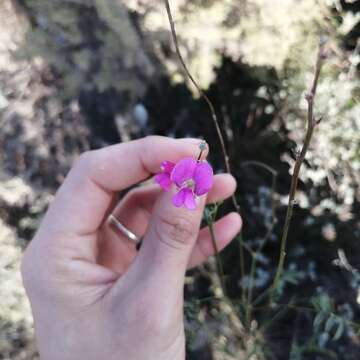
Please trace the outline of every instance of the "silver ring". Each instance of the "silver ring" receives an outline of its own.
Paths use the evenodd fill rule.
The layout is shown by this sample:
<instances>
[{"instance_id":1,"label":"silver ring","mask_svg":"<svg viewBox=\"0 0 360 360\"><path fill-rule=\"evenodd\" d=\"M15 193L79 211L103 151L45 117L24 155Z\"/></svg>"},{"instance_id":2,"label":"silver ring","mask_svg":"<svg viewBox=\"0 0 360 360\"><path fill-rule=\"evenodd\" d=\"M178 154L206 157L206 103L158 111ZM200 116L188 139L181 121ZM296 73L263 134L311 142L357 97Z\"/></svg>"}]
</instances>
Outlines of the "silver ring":
<instances>
[{"instance_id":1,"label":"silver ring","mask_svg":"<svg viewBox=\"0 0 360 360\"><path fill-rule=\"evenodd\" d=\"M111 224L123 235L136 244L138 244L141 242L141 238L136 235L121 223L115 216L111 214L108 219Z\"/></svg>"}]
</instances>

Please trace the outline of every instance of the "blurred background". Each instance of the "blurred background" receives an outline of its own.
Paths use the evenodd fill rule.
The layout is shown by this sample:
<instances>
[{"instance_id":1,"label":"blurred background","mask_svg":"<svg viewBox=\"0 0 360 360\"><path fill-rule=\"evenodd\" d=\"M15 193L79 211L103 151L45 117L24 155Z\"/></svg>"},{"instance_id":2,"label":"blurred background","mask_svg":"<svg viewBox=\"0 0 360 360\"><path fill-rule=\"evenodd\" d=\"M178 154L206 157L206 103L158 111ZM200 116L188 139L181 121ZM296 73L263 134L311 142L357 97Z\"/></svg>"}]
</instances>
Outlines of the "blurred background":
<instances>
[{"instance_id":1,"label":"blurred background","mask_svg":"<svg viewBox=\"0 0 360 360\"><path fill-rule=\"evenodd\" d=\"M189 273L186 280L186 329L189 359L360 359L360 353L360 172L360 0L170 0L182 54L191 72L214 104L231 159L231 166L239 184L236 194L244 221L243 240L246 245L243 274L240 264L238 242L234 241L223 253L224 281L232 306L222 298L214 260ZM164 2L153 0L0 0L0 359L37 359L30 309L22 287L19 271L21 254L34 234L41 218L74 160L83 151L152 134L180 137L204 137L211 147L210 160L217 171L225 171L221 149L207 106L184 76L173 47ZM270 306L262 294L270 286L275 274L293 166L305 133L307 104L303 95L311 85L319 36L327 39L328 54L321 77L316 102L316 115L324 118L316 130L301 173L293 219L290 229L285 270L281 280L276 303ZM220 213L233 209L230 201L221 207Z\"/></svg>"}]
</instances>

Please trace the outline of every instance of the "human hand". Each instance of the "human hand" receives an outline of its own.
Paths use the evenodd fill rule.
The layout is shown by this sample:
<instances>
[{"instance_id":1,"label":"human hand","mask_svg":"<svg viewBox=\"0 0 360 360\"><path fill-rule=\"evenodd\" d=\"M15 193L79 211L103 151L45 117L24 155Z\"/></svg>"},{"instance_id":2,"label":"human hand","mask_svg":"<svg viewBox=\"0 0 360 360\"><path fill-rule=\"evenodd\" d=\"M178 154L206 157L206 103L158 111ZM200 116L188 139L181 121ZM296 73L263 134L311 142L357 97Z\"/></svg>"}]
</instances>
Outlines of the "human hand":
<instances>
[{"instance_id":1,"label":"human hand","mask_svg":"<svg viewBox=\"0 0 360 360\"><path fill-rule=\"evenodd\" d=\"M201 198L196 210L190 211L185 208L176 208L171 202L171 192L163 192L155 185L140 187L131 191L114 207L115 193L145 179L153 173L157 172L163 160L177 161L185 156L197 156L199 141L192 139L173 139L161 137L150 137L85 153L81 156L69 173L45 216L37 233L25 252L22 263L22 274L25 287L31 303L39 352L42 359L61 360L86 359L113 359L185 359L185 342L183 320L183 288L186 269L200 264L214 253L208 228L199 231L205 201L212 202L220 201L232 195L236 188L235 180L229 175L215 175L213 188L206 197ZM224 248L240 230L241 220L238 214L232 213L215 222L215 232L219 249ZM137 251L134 244L111 228L106 220L110 212L136 234L144 238L141 248Z\"/></svg>"}]
</instances>

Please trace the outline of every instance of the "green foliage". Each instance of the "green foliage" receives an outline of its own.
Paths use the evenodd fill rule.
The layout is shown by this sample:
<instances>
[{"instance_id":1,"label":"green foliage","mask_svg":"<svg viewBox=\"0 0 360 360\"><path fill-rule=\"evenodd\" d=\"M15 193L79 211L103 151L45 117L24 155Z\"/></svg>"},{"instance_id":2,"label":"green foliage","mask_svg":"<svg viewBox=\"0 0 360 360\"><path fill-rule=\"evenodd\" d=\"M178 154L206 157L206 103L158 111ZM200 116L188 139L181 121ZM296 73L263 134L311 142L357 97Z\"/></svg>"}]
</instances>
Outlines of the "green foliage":
<instances>
[{"instance_id":1,"label":"green foliage","mask_svg":"<svg viewBox=\"0 0 360 360\"><path fill-rule=\"evenodd\" d=\"M312 303L316 311L316 317L315 315L313 326L315 335L319 335L323 331L325 335L333 332L332 340L335 341L339 340L343 334L348 323L348 319L339 316L334 313L334 305L332 301L327 294L322 294L312 299Z\"/></svg>"}]
</instances>

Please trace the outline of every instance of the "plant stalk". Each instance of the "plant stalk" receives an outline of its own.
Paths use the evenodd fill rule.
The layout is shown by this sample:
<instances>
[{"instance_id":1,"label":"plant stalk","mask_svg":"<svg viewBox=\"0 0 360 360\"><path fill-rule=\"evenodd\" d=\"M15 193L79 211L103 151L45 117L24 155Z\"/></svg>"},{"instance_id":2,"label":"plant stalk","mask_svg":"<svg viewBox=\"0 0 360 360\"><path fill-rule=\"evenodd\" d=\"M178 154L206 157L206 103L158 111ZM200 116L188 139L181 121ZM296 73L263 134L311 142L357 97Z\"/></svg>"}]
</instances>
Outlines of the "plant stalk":
<instances>
[{"instance_id":1,"label":"plant stalk","mask_svg":"<svg viewBox=\"0 0 360 360\"><path fill-rule=\"evenodd\" d=\"M303 145L301 151L296 160L292 177L286 216L281 239L280 254L276 273L270 294L270 300L272 300L273 295L277 288L283 271L286 254L286 246L288 235L290 225L293 213L293 209L295 204L295 198L298 182L300 170L303 163L311 141L314 129L321 119L317 120L314 117L314 102L322 65L325 58L325 52L324 43L322 40L320 44L315 68L315 72L310 92L305 96L308 103L307 120L307 129Z\"/></svg>"},{"instance_id":2,"label":"plant stalk","mask_svg":"<svg viewBox=\"0 0 360 360\"><path fill-rule=\"evenodd\" d=\"M221 147L226 170L227 173L231 174L230 160L228 153L226 149L224 138L221 131L219 123L214 106L209 98L206 94L200 87L190 72L184 60L179 47L179 43L171 10L169 0L164 0L165 5L171 32L172 38L175 48L176 53L183 69L185 73L198 92L200 96L204 99L208 106L210 111L213 122ZM238 238L237 236L239 246L240 266L240 270L241 278L243 278L245 274L244 263L244 256L243 241L242 234L239 234ZM236 211L240 214L240 206L234 193L231 198L234 207Z\"/></svg>"}]
</instances>

